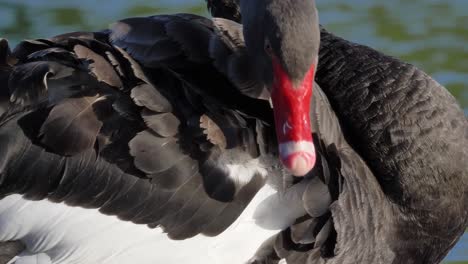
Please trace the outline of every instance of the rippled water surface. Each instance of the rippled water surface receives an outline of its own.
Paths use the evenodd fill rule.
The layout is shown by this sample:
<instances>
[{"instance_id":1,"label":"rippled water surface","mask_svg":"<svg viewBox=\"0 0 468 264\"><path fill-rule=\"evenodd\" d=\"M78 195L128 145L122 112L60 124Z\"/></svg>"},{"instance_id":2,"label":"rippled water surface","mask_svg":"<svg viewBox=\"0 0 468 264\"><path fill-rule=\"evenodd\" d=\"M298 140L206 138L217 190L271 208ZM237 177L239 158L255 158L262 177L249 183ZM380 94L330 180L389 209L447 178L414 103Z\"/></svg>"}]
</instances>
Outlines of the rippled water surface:
<instances>
[{"instance_id":1,"label":"rippled water surface","mask_svg":"<svg viewBox=\"0 0 468 264\"><path fill-rule=\"evenodd\" d=\"M396 0L317 0L322 23L330 30L348 39L365 44L414 64L426 71L450 90L464 107L468 109L468 0L414 0L410 1ZM11 42L15 43L24 38L46 37L69 31L84 30L94 30L106 28L110 23L120 18L161 13L188 12L202 14L206 14L204 0L110 0L106 1L88 0L73 1L59 0L0 0L0 37L8 38ZM448 263L468 263L468 237L464 236L447 259Z\"/></svg>"}]
</instances>

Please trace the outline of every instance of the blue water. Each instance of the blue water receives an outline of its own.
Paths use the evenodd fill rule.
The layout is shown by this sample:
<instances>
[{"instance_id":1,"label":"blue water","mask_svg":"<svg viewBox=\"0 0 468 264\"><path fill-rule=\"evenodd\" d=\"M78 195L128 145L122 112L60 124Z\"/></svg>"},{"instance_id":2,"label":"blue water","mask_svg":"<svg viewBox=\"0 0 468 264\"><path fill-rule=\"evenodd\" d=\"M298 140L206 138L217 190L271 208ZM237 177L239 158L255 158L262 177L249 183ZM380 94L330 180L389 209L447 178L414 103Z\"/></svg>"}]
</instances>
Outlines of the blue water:
<instances>
[{"instance_id":1,"label":"blue water","mask_svg":"<svg viewBox=\"0 0 468 264\"><path fill-rule=\"evenodd\" d=\"M390 0L316 0L319 8L321 22L330 30L348 39L365 44L414 64L426 71L442 84L447 87L465 109L468 116L468 29L468 0ZM120 18L164 13L187 12L205 14L204 0L117 0L107 1L85 0L76 1L56 0L0 0L0 37L5 37L14 43L24 38L46 37L70 31L85 30L94 30L106 28L110 23ZM468 236L464 236L448 257L449 263L468 263Z\"/></svg>"}]
</instances>

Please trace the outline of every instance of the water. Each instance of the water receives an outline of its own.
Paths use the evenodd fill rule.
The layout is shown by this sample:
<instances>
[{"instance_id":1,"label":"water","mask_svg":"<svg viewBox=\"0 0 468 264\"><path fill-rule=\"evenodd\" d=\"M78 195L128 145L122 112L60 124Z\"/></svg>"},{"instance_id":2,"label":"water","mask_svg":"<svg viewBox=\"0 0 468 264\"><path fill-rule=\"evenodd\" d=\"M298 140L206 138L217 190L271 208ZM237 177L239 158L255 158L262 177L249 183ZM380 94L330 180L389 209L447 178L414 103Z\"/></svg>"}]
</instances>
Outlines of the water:
<instances>
[{"instance_id":1,"label":"water","mask_svg":"<svg viewBox=\"0 0 468 264\"><path fill-rule=\"evenodd\" d=\"M468 24L468 16L463 15L468 6L468 2L464 0L415 0L411 2L400 0L387 1L383 0L317 0L319 7L322 24L332 31L348 39L371 46L392 55L413 63L427 72L444 85L458 98L463 107L468 108L468 62L468 28L464 25ZM93 30L105 28L112 22L122 17L147 15L161 13L186 12L206 14L204 0L136 0L132 1L116 0L99 3L93 0L70 1L56 0L0 0L0 33L14 43L23 38L31 38L49 36L75 30Z\"/></svg>"},{"instance_id":2,"label":"water","mask_svg":"<svg viewBox=\"0 0 468 264\"><path fill-rule=\"evenodd\" d=\"M450 90L464 108L468 116L468 26L468 17L465 12L468 8L468 0L391 0L317 0L322 24L326 25L328 29L345 38L368 45L416 65L428 73ZM17 43L20 39L27 38L46 37L65 32L81 30L94 30L106 28L110 23L120 18L131 16L141 16L162 13L187 12L206 14L204 0L117 0L107 1L85 0L76 1L54 0L0 0L0 37L6 37L13 43ZM447 259L448 263L468 263L468 235L463 237Z\"/></svg>"}]
</instances>

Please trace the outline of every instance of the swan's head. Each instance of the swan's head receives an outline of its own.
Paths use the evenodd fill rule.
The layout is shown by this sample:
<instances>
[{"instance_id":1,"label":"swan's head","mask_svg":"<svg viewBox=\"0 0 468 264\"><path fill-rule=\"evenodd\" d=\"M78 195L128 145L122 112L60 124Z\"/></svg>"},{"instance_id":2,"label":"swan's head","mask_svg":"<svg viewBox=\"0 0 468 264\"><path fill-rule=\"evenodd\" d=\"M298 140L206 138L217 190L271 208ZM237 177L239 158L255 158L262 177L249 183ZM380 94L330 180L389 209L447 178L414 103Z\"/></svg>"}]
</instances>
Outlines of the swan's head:
<instances>
[{"instance_id":1,"label":"swan's head","mask_svg":"<svg viewBox=\"0 0 468 264\"><path fill-rule=\"evenodd\" d=\"M308 173L313 167L315 163L315 149L313 145L309 113L314 77L317 65L320 40L320 34L318 16L314 0L241 0L242 22L244 26L244 35L247 48L257 71L258 79L263 81L270 91L275 117L275 123L279 147L280 158L285 166L296 176L302 176Z\"/></svg>"}]
</instances>

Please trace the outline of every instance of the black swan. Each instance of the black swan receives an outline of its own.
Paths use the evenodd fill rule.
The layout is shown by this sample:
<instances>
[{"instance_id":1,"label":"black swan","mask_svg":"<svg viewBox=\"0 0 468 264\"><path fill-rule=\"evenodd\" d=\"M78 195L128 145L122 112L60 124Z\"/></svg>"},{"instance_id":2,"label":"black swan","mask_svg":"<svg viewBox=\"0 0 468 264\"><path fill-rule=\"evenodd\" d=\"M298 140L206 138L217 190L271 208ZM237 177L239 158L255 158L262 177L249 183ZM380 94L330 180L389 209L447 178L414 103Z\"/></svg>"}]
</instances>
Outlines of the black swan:
<instances>
[{"instance_id":1,"label":"black swan","mask_svg":"<svg viewBox=\"0 0 468 264\"><path fill-rule=\"evenodd\" d=\"M116 23L108 30L93 33L81 32L22 42L11 52L5 39L0 41L0 106L6 110L0 118L0 239L0 257L14 258L19 263L388 263L439 263L467 227L467 154L468 123L454 98L441 86L415 67L370 49L339 38L319 27L313 0L261 0L255 1L207 0L215 19L183 14L126 19Z\"/></svg>"}]
</instances>

